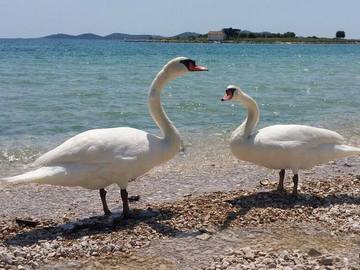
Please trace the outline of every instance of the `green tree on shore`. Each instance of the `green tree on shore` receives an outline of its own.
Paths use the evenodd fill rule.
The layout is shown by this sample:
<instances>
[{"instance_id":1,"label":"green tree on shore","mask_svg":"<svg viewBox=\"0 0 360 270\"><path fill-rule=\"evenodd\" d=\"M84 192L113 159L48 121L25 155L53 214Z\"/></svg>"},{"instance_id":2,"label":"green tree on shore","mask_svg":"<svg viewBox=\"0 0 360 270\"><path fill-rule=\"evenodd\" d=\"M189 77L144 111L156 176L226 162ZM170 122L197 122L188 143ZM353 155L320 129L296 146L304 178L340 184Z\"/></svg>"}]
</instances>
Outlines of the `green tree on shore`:
<instances>
[{"instance_id":1,"label":"green tree on shore","mask_svg":"<svg viewBox=\"0 0 360 270\"><path fill-rule=\"evenodd\" d=\"M286 38L295 38L296 36L297 35L293 32L287 32L282 35Z\"/></svg>"},{"instance_id":2,"label":"green tree on shore","mask_svg":"<svg viewBox=\"0 0 360 270\"><path fill-rule=\"evenodd\" d=\"M337 31L336 34L336 38L345 38L345 31Z\"/></svg>"},{"instance_id":3,"label":"green tree on shore","mask_svg":"<svg viewBox=\"0 0 360 270\"><path fill-rule=\"evenodd\" d=\"M235 38L239 36L239 33L242 31L239 29L234 29L231 27L229 28L224 28L223 27L222 32L225 34L227 39Z\"/></svg>"}]
</instances>

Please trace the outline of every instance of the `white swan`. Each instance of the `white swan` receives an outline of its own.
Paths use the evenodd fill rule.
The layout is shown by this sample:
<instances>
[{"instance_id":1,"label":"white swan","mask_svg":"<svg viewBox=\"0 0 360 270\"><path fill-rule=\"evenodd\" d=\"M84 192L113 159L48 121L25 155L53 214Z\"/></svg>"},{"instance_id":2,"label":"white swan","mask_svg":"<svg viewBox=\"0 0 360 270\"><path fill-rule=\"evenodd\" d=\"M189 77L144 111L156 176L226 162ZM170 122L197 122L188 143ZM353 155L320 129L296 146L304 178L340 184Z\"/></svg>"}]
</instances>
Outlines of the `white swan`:
<instances>
[{"instance_id":1,"label":"white swan","mask_svg":"<svg viewBox=\"0 0 360 270\"><path fill-rule=\"evenodd\" d=\"M123 217L129 217L128 195L126 189L129 181L140 176L155 166L170 160L180 149L180 139L179 132L168 118L164 111L160 102L160 93L168 82L189 71L206 71L207 68L197 65L193 60L183 57L178 57L168 62L157 75L151 85L149 93L149 107L152 117L163 133L164 137L159 137L137 129L125 127L89 130L72 137L59 146L41 156L33 164L40 168L17 176L1 179L6 182L14 184L33 183L67 186L79 186L90 189L99 189L105 215L111 214L106 202L106 192L104 188L112 184L116 184L120 187L123 206Z\"/></svg>"},{"instance_id":2,"label":"white swan","mask_svg":"<svg viewBox=\"0 0 360 270\"><path fill-rule=\"evenodd\" d=\"M293 189L293 195L297 196L298 174L299 169L309 169L316 165L328 162L328 161L354 155L360 155L360 148L344 145L342 136L335 132L330 130L301 125L275 125L254 131L259 119L259 110L256 102L237 86L229 85L226 90L226 93L222 100L223 101L234 99L240 101L243 106L247 109L247 117L243 123L232 133L230 141L230 148L234 156L241 160L248 161L272 169L280 169L279 177L278 191L284 191L283 183L285 175L285 169L290 169L294 172L293 180L294 184Z\"/></svg>"}]
</instances>

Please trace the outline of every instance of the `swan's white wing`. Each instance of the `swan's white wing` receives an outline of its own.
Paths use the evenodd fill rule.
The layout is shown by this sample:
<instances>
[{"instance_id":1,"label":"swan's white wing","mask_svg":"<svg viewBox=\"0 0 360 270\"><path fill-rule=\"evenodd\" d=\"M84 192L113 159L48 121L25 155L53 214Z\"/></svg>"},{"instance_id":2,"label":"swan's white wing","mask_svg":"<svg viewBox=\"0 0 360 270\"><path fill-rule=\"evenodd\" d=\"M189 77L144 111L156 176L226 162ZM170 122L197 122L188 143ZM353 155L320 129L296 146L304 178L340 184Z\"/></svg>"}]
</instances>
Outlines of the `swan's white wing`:
<instances>
[{"instance_id":1,"label":"swan's white wing","mask_svg":"<svg viewBox=\"0 0 360 270\"><path fill-rule=\"evenodd\" d=\"M287 148L294 148L298 147L311 148L316 147L322 144L343 144L344 139L341 135L333 131L325 129L312 127L308 126L298 125L274 125L259 130L254 136L255 143L270 145L276 145L281 146Z\"/></svg>"},{"instance_id":2,"label":"swan's white wing","mask_svg":"<svg viewBox=\"0 0 360 270\"><path fill-rule=\"evenodd\" d=\"M35 166L48 166L57 164L72 163L92 164L97 163L111 163L123 160L130 160L134 159L142 153L147 152L149 148L148 133L141 130L124 127L119 128L96 129L83 132L69 139L54 149L39 157L34 163Z\"/></svg>"}]
</instances>

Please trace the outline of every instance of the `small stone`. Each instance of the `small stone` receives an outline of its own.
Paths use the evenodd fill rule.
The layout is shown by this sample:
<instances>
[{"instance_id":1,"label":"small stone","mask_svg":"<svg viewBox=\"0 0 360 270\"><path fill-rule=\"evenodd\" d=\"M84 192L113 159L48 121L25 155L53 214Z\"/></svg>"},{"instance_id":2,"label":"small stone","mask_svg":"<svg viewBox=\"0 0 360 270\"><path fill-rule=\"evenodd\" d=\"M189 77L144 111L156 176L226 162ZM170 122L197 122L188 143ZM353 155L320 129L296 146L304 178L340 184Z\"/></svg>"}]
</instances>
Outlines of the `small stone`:
<instances>
[{"instance_id":1,"label":"small stone","mask_svg":"<svg viewBox=\"0 0 360 270\"><path fill-rule=\"evenodd\" d=\"M14 252L14 255L17 257L21 257L26 258L27 253L26 253L22 251L17 250L17 251Z\"/></svg>"},{"instance_id":2,"label":"small stone","mask_svg":"<svg viewBox=\"0 0 360 270\"><path fill-rule=\"evenodd\" d=\"M306 269L304 265L303 264L299 264L297 265L292 269L297 270L305 270Z\"/></svg>"},{"instance_id":3,"label":"small stone","mask_svg":"<svg viewBox=\"0 0 360 270\"><path fill-rule=\"evenodd\" d=\"M204 233L195 237L197 238L197 239L205 241L211 238L211 235L207 234L208 233Z\"/></svg>"},{"instance_id":4,"label":"small stone","mask_svg":"<svg viewBox=\"0 0 360 270\"><path fill-rule=\"evenodd\" d=\"M88 246L88 242L87 241L83 241L79 244L83 247L87 247Z\"/></svg>"},{"instance_id":5,"label":"small stone","mask_svg":"<svg viewBox=\"0 0 360 270\"><path fill-rule=\"evenodd\" d=\"M108 253L112 251L113 249L114 251L114 246L112 245L105 245L107 246L103 246L100 250L100 252L104 253Z\"/></svg>"},{"instance_id":6,"label":"small stone","mask_svg":"<svg viewBox=\"0 0 360 270\"><path fill-rule=\"evenodd\" d=\"M222 269L226 269L230 264L228 261L224 261L222 265Z\"/></svg>"},{"instance_id":7,"label":"small stone","mask_svg":"<svg viewBox=\"0 0 360 270\"><path fill-rule=\"evenodd\" d=\"M266 258L268 257L264 258L262 262L265 264L268 264L273 263L273 259L271 258Z\"/></svg>"},{"instance_id":8,"label":"small stone","mask_svg":"<svg viewBox=\"0 0 360 270\"><path fill-rule=\"evenodd\" d=\"M260 183L262 186L266 186L270 184L270 182L266 179L262 179L261 181L260 179Z\"/></svg>"},{"instance_id":9,"label":"small stone","mask_svg":"<svg viewBox=\"0 0 360 270\"><path fill-rule=\"evenodd\" d=\"M254 253L251 249L250 247L247 247L243 249L244 255L245 258L248 259L253 260L254 258Z\"/></svg>"},{"instance_id":10,"label":"small stone","mask_svg":"<svg viewBox=\"0 0 360 270\"><path fill-rule=\"evenodd\" d=\"M32 261L31 263L30 261L30 265L33 267L31 268L38 268L39 266L40 265L36 262Z\"/></svg>"},{"instance_id":11,"label":"small stone","mask_svg":"<svg viewBox=\"0 0 360 270\"><path fill-rule=\"evenodd\" d=\"M317 250L313 248L312 248L308 251L308 255L312 257L316 257L322 255L322 253Z\"/></svg>"},{"instance_id":12,"label":"small stone","mask_svg":"<svg viewBox=\"0 0 360 270\"><path fill-rule=\"evenodd\" d=\"M40 222L33 220L29 219L25 219L17 218L15 220L18 225L23 226L32 227L36 227Z\"/></svg>"},{"instance_id":13,"label":"small stone","mask_svg":"<svg viewBox=\"0 0 360 270\"><path fill-rule=\"evenodd\" d=\"M244 253L245 252L241 249L236 249L232 252L236 255L243 255Z\"/></svg>"},{"instance_id":14,"label":"small stone","mask_svg":"<svg viewBox=\"0 0 360 270\"><path fill-rule=\"evenodd\" d=\"M280 258L282 258L284 260L289 260L289 253L285 250L280 253Z\"/></svg>"},{"instance_id":15,"label":"small stone","mask_svg":"<svg viewBox=\"0 0 360 270\"><path fill-rule=\"evenodd\" d=\"M214 227L206 227L208 228L204 229L203 233L207 233L212 235L216 233L216 228Z\"/></svg>"},{"instance_id":16,"label":"small stone","mask_svg":"<svg viewBox=\"0 0 360 270\"><path fill-rule=\"evenodd\" d=\"M322 265L327 265L325 266L333 265L334 261L335 260L331 257L322 257L321 259L320 257L319 263Z\"/></svg>"},{"instance_id":17,"label":"small stone","mask_svg":"<svg viewBox=\"0 0 360 270\"><path fill-rule=\"evenodd\" d=\"M234 254L234 250L231 248L226 248L224 251L225 255L233 255Z\"/></svg>"},{"instance_id":18,"label":"small stone","mask_svg":"<svg viewBox=\"0 0 360 270\"><path fill-rule=\"evenodd\" d=\"M8 254L3 254L1 259L1 256L0 259L6 264L12 264L14 260L14 257Z\"/></svg>"},{"instance_id":19,"label":"small stone","mask_svg":"<svg viewBox=\"0 0 360 270\"><path fill-rule=\"evenodd\" d=\"M268 267L269 269L273 269L277 267L276 263L273 262L269 264Z\"/></svg>"},{"instance_id":20,"label":"small stone","mask_svg":"<svg viewBox=\"0 0 360 270\"><path fill-rule=\"evenodd\" d=\"M55 257L56 256L56 252L53 252L49 253L47 257Z\"/></svg>"}]
</instances>

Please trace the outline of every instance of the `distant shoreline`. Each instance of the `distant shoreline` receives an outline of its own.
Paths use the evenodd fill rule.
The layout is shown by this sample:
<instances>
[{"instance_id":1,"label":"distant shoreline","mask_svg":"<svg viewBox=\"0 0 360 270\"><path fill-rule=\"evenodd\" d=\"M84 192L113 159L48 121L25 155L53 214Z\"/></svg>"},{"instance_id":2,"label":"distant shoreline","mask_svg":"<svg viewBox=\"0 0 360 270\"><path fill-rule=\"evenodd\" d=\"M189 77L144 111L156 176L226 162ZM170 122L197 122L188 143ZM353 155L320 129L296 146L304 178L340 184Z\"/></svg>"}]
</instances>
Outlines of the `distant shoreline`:
<instances>
[{"instance_id":1,"label":"distant shoreline","mask_svg":"<svg viewBox=\"0 0 360 270\"><path fill-rule=\"evenodd\" d=\"M77 35L72 35L61 33L53 34L42 37L28 38L5 38L8 39L37 39L60 40L98 40L105 41L109 40L113 41L130 42L147 42L170 43L213 43L236 44L317 44L360 44L360 39L333 38L312 36L303 37L301 36L296 36L295 33L290 32L282 34L278 33L269 33L265 32L261 33L256 33L244 30L242 35L231 35L228 37L224 36L218 41L208 40L208 34L201 34L193 32L186 32L173 36L167 37L158 35L146 34L137 34L115 33L103 36L91 33L85 33Z\"/></svg>"},{"instance_id":2,"label":"distant shoreline","mask_svg":"<svg viewBox=\"0 0 360 270\"><path fill-rule=\"evenodd\" d=\"M92 33L84 33L76 35L61 33L51 34L43 37L25 38L0 38L0 39L39 39L62 40L99 40L103 41L110 40L126 42L146 42L169 43L213 43L236 44L318 44L360 44L360 39L346 39L345 31L336 31L336 37L318 37L314 35L312 36L298 36L293 32L278 33L264 32L256 32L245 30L235 29L231 28L224 28L220 31L209 31L208 33L204 34L193 32L185 32L172 36L165 36L150 34L130 34L117 32L106 35L100 35Z\"/></svg>"},{"instance_id":3,"label":"distant shoreline","mask_svg":"<svg viewBox=\"0 0 360 270\"><path fill-rule=\"evenodd\" d=\"M151 35L147 34L139 35L120 33L113 33L109 35L102 36L91 33L86 33L78 35L74 35L62 34L62 33L50 35L42 37L48 39L76 39L99 40L117 40L129 42L153 42L176 43L213 43L215 41L209 41L207 35L191 32L186 32L170 37L166 37L158 35ZM215 43L256 43L272 44L277 43L294 44L298 43L302 44L306 43L315 44L360 44L360 39L331 38L325 38L313 36L305 37L297 37L294 32L292 36L284 36L285 34L278 36L257 36L254 32L252 37L248 36L239 37L241 36L232 37Z\"/></svg>"},{"instance_id":4,"label":"distant shoreline","mask_svg":"<svg viewBox=\"0 0 360 270\"><path fill-rule=\"evenodd\" d=\"M281 44L320 44L347 44L360 45L360 39L343 39L321 38L314 39L312 38L296 38L292 39L270 38L247 38L236 40L229 40L218 42L203 40L172 39L144 40L128 39L130 40L122 39L102 39L80 38L55 38L39 37L37 38L0 38L0 40L42 40L46 39L51 40L77 40L100 41L112 41L125 42L132 43L130 42L138 43L136 42L159 43L188 43L211 44Z\"/></svg>"}]
</instances>

